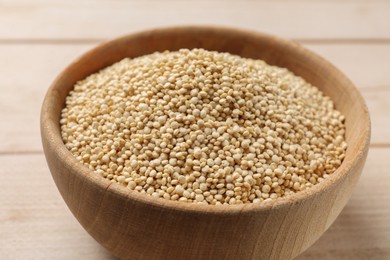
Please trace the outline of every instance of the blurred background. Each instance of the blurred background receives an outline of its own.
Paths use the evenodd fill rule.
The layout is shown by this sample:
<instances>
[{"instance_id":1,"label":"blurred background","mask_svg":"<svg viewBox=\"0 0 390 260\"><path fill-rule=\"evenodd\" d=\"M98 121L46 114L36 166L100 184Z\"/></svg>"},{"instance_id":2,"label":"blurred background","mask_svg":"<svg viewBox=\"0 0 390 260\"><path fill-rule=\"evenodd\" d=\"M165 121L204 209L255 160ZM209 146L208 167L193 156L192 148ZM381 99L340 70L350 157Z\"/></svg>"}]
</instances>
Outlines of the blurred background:
<instances>
[{"instance_id":1,"label":"blurred background","mask_svg":"<svg viewBox=\"0 0 390 260\"><path fill-rule=\"evenodd\" d=\"M365 169L352 198L332 227L310 248L296 259L390 259L390 113L390 1L336 0L278 0L272 1L240 0L197 0L188 1L170 0L114 0L78 1L56 0L0 0L0 229L0 259L115 259L91 238L78 223L67 208L53 182L45 161L40 140L39 121L40 107L46 91L52 81L66 65L87 50L108 39L137 31L158 27L178 25L223 25L269 33L297 41L330 61L350 77L360 90L368 105L372 121L372 141Z\"/></svg>"}]
</instances>

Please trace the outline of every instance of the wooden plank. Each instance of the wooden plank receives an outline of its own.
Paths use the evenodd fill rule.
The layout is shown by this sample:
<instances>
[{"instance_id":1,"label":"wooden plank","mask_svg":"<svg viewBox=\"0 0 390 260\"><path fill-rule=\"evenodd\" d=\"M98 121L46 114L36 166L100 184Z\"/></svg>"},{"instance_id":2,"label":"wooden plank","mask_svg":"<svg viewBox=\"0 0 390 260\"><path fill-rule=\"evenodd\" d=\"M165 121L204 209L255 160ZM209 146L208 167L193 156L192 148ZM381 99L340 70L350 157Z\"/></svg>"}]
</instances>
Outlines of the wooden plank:
<instances>
[{"instance_id":1,"label":"wooden plank","mask_svg":"<svg viewBox=\"0 0 390 260\"><path fill-rule=\"evenodd\" d=\"M51 82L61 69L83 52L93 46L88 44L68 45L0 45L0 77L1 81L0 110L0 116L2 120L0 130L0 152L41 151L41 146L39 130L39 116L41 104L46 91ZM341 44L331 45L312 44L307 46L330 60L354 80L368 103L371 114L373 127L372 136L372 143L390 143L390 132L387 127L390 123L390 117L388 113L390 109L390 75L388 71L390 64L390 45L345 45Z\"/></svg>"},{"instance_id":2,"label":"wooden plank","mask_svg":"<svg viewBox=\"0 0 390 260\"><path fill-rule=\"evenodd\" d=\"M43 154L34 155L0 156L1 167L0 172L4 184L0 190L0 255L2 259L111 259L110 254L93 240L83 229L67 208L55 186L47 167Z\"/></svg>"},{"instance_id":3,"label":"wooden plank","mask_svg":"<svg viewBox=\"0 0 390 260\"><path fill-rule=\"evenodd\" d=\"M286 0L280 1L225 1L221 0L209 1L180 1L176 0L162 1L85 1L24 1L1 1L0 6L0 34L2 39L70 39L109 38L122 34L148 28L172 25L195 24L210 24L240 27L262 31L292 38L359 38L363 39L376 38L390 38L390 1L330 1L322 0L318 1L304 0L291 2Z\"/></svg>"},{"instance_id":4,"label":"wooden plank","mask_svg":"<svg viewBox=\"0 0 390 260\"><path fill-rule=\"evenodd\" d=\"M82 228L71 214L57 191L45 162L43 154L34 155L6 155L0 156L0 175L4 184L0 190L0 255L6 259L114 259L111 255L92 239ZM390 259L390 223L388 219L390 212L390 194L388 190L390 183L390 177L388 173L390 148L372 148L369 154L364 172L350 201L330 229L309 249L296 259L300 260L311 259L325 260L330 259Z\"/></svg>"},{"instance_id":5,"label":"wooden plank","mask_svg":"<svg viewBox=\"0 0 390 260\"><path fill-rule=\"evenodd\" d=\"M40 139L39 123L40 109L45 94L50 84L61 70L77 56L91 47L90 45L59 46L55 45L38 45L34 46L26 45L1 45L0 48L0 80L1 84L0 107L0 116L1 120L0 135L0 152L31 151L42 151Z\"/></svg>"}]
</instances>

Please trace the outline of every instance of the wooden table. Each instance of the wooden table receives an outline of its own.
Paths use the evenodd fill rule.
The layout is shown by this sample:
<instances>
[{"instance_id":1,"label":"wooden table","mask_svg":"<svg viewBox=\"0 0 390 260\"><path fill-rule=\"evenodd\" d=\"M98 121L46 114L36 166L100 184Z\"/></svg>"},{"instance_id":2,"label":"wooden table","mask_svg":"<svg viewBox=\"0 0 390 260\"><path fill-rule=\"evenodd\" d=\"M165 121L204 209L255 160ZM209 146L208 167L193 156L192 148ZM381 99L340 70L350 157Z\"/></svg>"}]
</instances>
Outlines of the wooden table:
<instances>
[{"instance_id":1,"label":"wooden table","mask_svg":"<svg viewBox=\"0 0 390 260\"><path fill-rule=\"evenodd\" d=\"M293 1L277 0L272 2L249 0L240 1L226 0L199 1L153 0L139 1L109 0L91 1L0 0L0 184L0 259L113 259L113 257L86 233L71 214L57 191L46 164L42 150L39 129L39 119L40 107L45 93L50 83L63 67L79 55L103 40L138 30L165 25L201 24L227 25L267 32L296 40L331 61L351 78L360 89L367 102L372 117L372 141L365 169L353 196L335 223L315 244L296 259L390 259L390 46L390 1L306 0Z\"/></svg>"}]
</instances>

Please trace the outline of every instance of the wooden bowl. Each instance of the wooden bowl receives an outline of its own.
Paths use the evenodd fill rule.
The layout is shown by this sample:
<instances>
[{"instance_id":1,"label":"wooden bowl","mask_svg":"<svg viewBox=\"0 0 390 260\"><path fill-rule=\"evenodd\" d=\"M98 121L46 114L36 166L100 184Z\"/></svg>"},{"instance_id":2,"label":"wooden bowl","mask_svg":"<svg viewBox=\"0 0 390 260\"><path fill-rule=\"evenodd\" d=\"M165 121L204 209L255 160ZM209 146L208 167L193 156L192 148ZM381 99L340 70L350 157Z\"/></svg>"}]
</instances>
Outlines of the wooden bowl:
<instances>
[{"instance_id":1,"label":"wooden bowl","mask_svg":"<svg viewBox=\"0 0 390 260\"><path fill-rule=\"evenodd\" d=\"M56 79L49 89L43 104L41 116L41 135L47 162L55 182L63 198L74 215L85 229L101 244L116 256L133 259L288 259L296 256L316 241L332 223L346 204L359 177L367 155L370 136L370 123L368 111L363 99L351 81L331 64L308 50L293 42L260 33L225 28L209 27L179 27L153 30L133 34L107 42L91 50L69 65ZM323 182L309 189L266 204L251 204L227 206L197 205L158 199L129 190L94 173L79 162L65 147L61 138L59 121L65 98L76 82L97 71L126 57L134 57L158 51L177 50L181 48L201 48L236 54L241 56L262 59L270 64L287 68L319 88L334 101L336 108L346 116L346 138L348 145L345 159L339 169Z\"/></svg>"}]
</instances>

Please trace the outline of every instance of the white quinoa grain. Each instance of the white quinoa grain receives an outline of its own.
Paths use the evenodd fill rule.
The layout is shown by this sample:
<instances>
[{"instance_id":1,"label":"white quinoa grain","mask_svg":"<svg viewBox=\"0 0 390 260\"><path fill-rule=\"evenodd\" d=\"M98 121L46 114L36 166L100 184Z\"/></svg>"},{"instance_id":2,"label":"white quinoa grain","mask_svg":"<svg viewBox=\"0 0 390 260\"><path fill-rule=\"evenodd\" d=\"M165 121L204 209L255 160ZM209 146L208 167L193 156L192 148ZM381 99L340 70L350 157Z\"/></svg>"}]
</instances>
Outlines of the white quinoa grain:
<instances>
[{"instance_id":1,"label":"white quinoa grain","mask_svg":"<svg viewBox=\"0 0 390 260\"><path fill-rule=\"evenodd\" d=\"M268 65L264 61L248 59L226 53L221 53L199 49L183 50L172 52L156 53L132 59L127 58L78 82L67 98L60 122L64 143L76 158L98 174L130 189L153 197L188 203L210 204L214 205L268 202L309 188L325 180L338 168L344 159L346 150L344 118L334 107L333 102L316 88L286 69Z\"/></svg>"}]
</instances>

